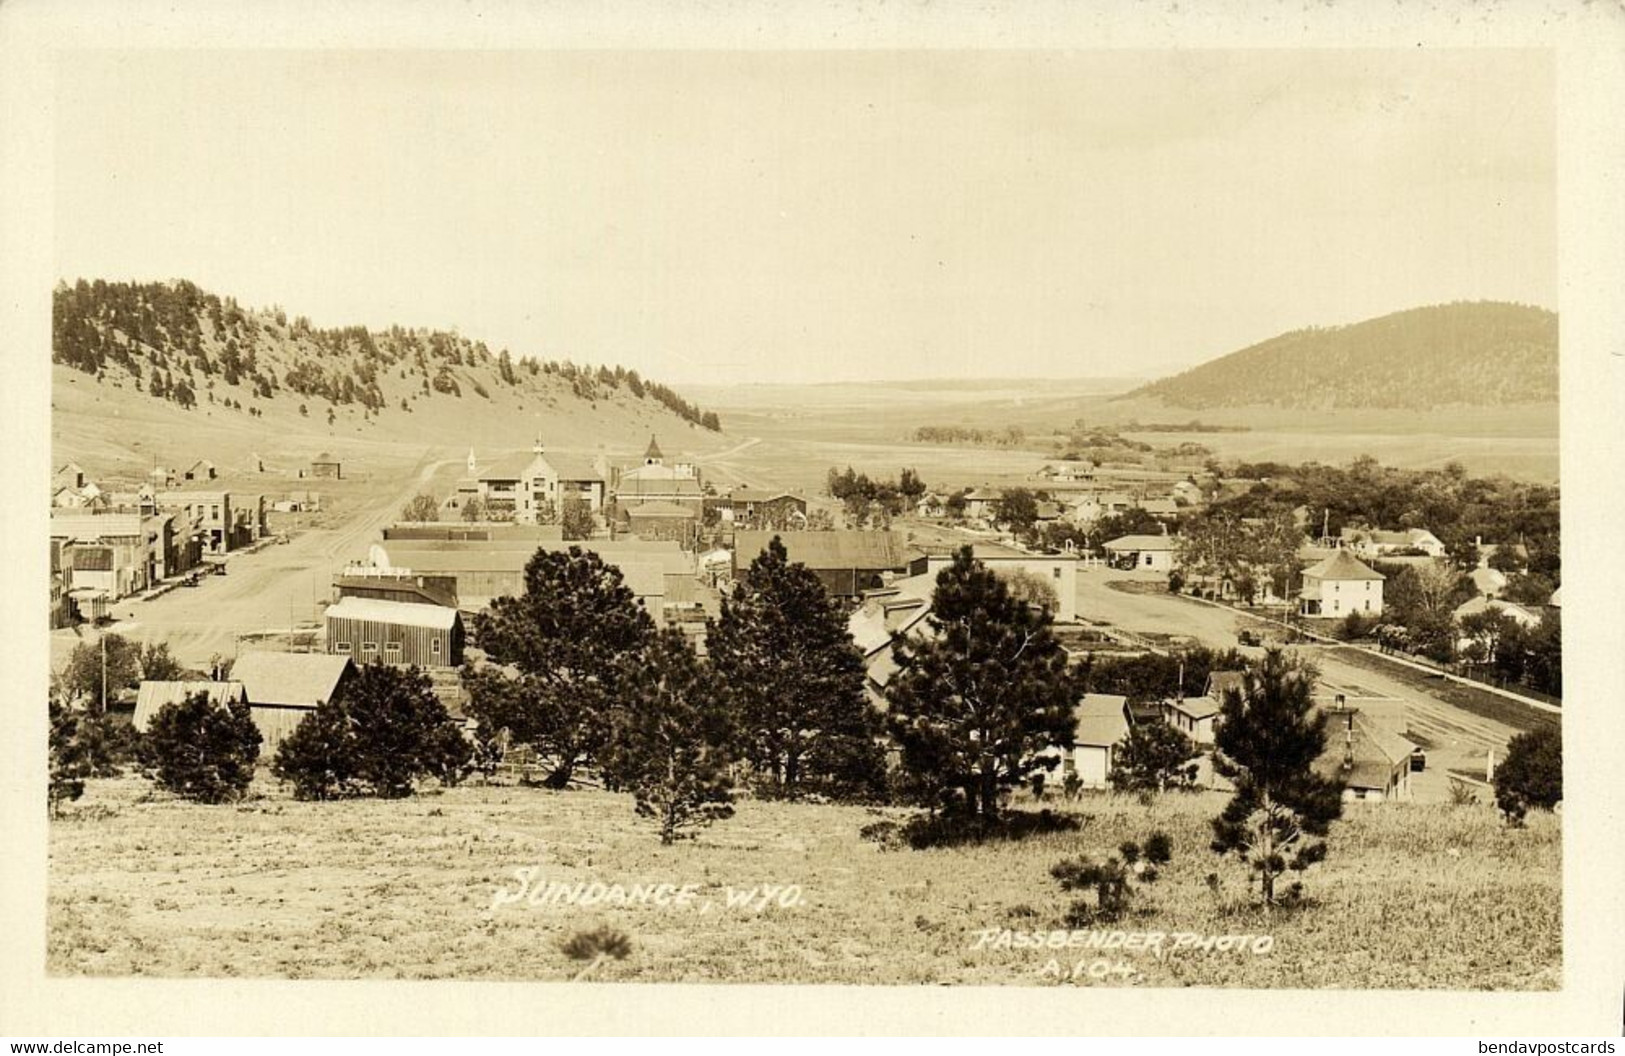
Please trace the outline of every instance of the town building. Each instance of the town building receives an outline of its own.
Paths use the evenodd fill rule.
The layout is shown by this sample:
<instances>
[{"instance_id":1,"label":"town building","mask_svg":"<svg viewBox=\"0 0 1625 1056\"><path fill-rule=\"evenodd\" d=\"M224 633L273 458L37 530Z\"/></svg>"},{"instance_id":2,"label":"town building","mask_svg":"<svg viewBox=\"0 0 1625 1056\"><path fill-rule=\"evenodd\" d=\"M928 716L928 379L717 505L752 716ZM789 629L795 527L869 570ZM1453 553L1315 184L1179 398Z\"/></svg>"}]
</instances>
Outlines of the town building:
<instances>
[{"instance_id":1,"label":"town building","mask_svg":"<svg viewBox=\"0 0 1625 1056\"><path fill-rule=\"evenodd\" d=\"M746 487L738 487L721 496L704 498L706 510L716 509L719 520L725 524L748 529L788 529L805 527L808 504L805 498L789 491Z\"/></svg>"},{"instance_id":2,"label":"town building","mask_svg":"<svg viewBox=\"0 0 1625 1056\"><path fill-rule=\"evenodd\" d=\"M699 519L691 507L660 501L649 501L624 509L627 520L627 530L642 539L675 541L685 548L692 548L698 533Z\"/></svg>"},{"instance_id":3,"label":"town building","mask_svg":"<svg viewBox=\"0 0 1625 1056\"><path fill-rule=\"evenodd\" d=\"M736 580L743 575L755 558L766 551L772 539L779 537L785 548L790 562L803 564L815 573L831 595L854 604L865 591L885 586L888 579L922 574L928 570L927 556L907 547L901 533L894 531L841 530L831 531L793 531L747 530L735 532L733 573Z\"/></svg>"},{"instance_id":4,"label":"town building","mask_svg":"<svg viewBox=\"0 0 1625 1056\"><path fill-rule=\"evenodd\" d=\"M1051 612L1057 623L1072 623L1077 621L1077 571L1081 561L1073 554L1036 554L997 545L981 544L972 547L972 556L1001 577L1024 575L1048 586L1054 593L1055 606ZM953 563L953 553L934 553L928 557L926 570L933 576Z\"/></svg>"},{"instance_id":5,"label":"town building","mask_svg":"<svg viewBox=\"0 0 1625 1056\"><path fill-rule=\"evenodd\" d=\"M328 607L325 614L327 648L329 653L353 657L359 663L382 662L395 665L423 667L457 667L462 664L465 636L462 618L455 608L439 605L348 596Z\"/></svg>"},{"instance_id":6,"label":"town building","mask_svg":"<svg viewBox=\"0 0 1625 1056\"><path fill-rule=\"evenodd\" d=\"M558 520L567 501L580 500L595 514L603 512L606 500L605 478L601 468L588 459L548 452L539 438L530 451L501 458L482 469L473 469L470 476L459 483L453 497L459 507L477 495L490 519L510 519L523 525ZM474 466L472 451L468 462Z\"/></svg>"},{"instance_id":7,"label":"town building","mask_svg":"<svg viewBox=\"0 0 1625 1056\"><path fill-rule=\"evenodd\" d=\"M1361 801L1376 802L1410 799L1411 760L1417 746L1403 737L1385 729L1354 708L1331 707L1323 710L1329 717L1326 748L1313 765L1314 771L1322 777L1340 782L1343 786L1343 799L1348 802Z\"/></svg>"},{"instance_id":8,"label":"town building","mask_svg":"<svg viewBox=\"0 0 1625 1056\"><path fill-rule=\"evenodd\" d=\"M234 680L226 681L193 680L181 681L148 681L140 682L132 722L133 728L140 733L145 733L159 710L166 705L184 703L186 699L201 693L206 694L211 704L223 707L247 700L243 683ZM261 758L266 758L262 744Z\"/></svg>"}]
</instances>

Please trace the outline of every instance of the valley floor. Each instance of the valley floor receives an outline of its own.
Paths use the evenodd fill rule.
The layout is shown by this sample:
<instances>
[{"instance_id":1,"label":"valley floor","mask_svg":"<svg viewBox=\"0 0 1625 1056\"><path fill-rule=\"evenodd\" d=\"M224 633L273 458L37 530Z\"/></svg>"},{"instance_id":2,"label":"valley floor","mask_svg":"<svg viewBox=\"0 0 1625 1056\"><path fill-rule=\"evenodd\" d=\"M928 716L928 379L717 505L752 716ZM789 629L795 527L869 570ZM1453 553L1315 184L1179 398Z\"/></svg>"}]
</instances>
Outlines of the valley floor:
<instances>
[{"instance_id":1,"label":"valley floor","mask_svg":"<svg viewBox=\"0 0 1625 1056\"><path fill-rule=\"evenodd\" d=\"M249 803L212 808L169 800L135 777L97 782L51 829L47 969L54 974L98 976L568 980L583 970L559 946L577 932L610 925L630 937L630 954L593 970L602 981L1052 985L1080 970L1065 985L1554 990L1561 985L1560 820L1540 813L1522 830L1506 829L1486 805L1354 804L1332 830L1329 859L1304 876L1310 906L1268 918L1248 900L1240 866L1210 853L1208 822L1224 802L1217 794L1168 795L1150 805L1104 794L1050 807L1078 813L1082 829L1003 843L923 851L884 849L858 834L864 826L903 814L853 807L748 801L696 840L665 848L621 794L472 785L391 802L296 803L263 775ZM1117 930L1166 933L1164 952L1011 948L998 935L1059 929L1071 898L1048 874L1058 859L1083 854L1099 859L1159 828L1173 837L1174 858ZM695 885L687 906L492 905L497 891L519 892L518 871L531 866L537 882ZM1172 948L1174 934L1272 936L1269 951ZM728 906L729 890L758 893L748 907Z\"/></svg>"}]
</instances>

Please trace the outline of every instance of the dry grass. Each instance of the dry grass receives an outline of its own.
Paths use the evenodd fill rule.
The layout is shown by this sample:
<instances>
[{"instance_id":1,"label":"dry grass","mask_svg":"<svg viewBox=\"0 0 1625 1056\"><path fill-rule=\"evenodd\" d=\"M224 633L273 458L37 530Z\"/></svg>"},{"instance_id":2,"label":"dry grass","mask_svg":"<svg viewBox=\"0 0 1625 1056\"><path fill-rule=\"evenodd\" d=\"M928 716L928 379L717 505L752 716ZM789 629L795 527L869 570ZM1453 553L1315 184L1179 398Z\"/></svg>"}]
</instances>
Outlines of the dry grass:
<instances>
[{"instance_id":1,"label":"dry grass","mask_svg":"<svg viewBox=\"0 0 1625 1056\"><path fill-rule=\"evenodd\" d=\"M48 968L56 974L316 978L569 979L581 969L562 949L572 935L603 926L627 933L632 952L593 973L601 980L1044 985L1046 963L1092 963L1101 953L974 948L979 930L1058 928L1069 900L1047 873L1062 856L1104 854L1159 827L1173 835L1175 856L1124 929L1274 935L1268 955L1205 952L1111 955L1134 972L1096 985L1548 989L1560 986L1560 845L1557 819L1542 815L1521 831L1506 831L1487 808L1396 805L1356 809L1334 829L1331 858L1307 878L1314 907L1266 918L1245 899L1238 870L1208 852L1206 820L1221 804L1214 796L1169 797L1151 806L1106 796L1084 800L1082 830L1007 843L924 851L884 850L857 835L878 813L853 807L744 803L737 816L684 845L663 848L619 795L493 787L463 788L401 802L296 803L275 792L238 807L202 807L159 799L134 779L95 783L72 817L52 825ZM516 889L515 869L539 865L544 880L697 884L689 907L491 906L495 891ZM726 909L726 890L798 884L800 905ZM1227 879L1215 893L1205 879L1215 870Z\"/></svg>"}]
</instances>

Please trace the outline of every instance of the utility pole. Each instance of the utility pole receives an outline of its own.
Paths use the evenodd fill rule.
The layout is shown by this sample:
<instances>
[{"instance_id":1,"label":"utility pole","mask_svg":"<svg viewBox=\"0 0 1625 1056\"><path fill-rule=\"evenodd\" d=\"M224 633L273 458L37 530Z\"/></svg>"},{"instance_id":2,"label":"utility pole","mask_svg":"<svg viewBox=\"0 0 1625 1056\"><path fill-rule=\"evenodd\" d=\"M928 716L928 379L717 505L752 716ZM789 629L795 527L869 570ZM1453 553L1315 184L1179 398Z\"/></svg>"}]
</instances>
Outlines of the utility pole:
<instances>
[{"instance_id":1,"label":"utility pole","mask_svg":"<svg viewBox=\"0 0 1625 1056\"><path fill-rule=\"evenodd\" d=\"M100 714L105 716L107 705L107 669L106 646L106 633L104 629L98 636L100 652L101 677L100 682Z\"/></svg>"}]
</instances>

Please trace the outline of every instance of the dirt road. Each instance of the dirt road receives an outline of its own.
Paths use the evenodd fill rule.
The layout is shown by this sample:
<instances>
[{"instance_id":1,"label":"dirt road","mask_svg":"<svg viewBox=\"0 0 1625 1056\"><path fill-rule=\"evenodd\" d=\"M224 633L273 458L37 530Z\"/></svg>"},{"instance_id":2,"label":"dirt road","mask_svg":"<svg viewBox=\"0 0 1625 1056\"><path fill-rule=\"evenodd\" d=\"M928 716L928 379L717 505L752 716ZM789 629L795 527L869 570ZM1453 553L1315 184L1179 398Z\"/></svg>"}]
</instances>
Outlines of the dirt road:
<instances>
[{"instance_id":1,"label":"dirt road","mask_svg":"<svg viewBox=\"0 0 1625 1056\"><path fill-rule=\"evenodd\" d=\"M1427 771L1413 775L1413 794L1418 800L1437 801L1449 798L1445 769L1482 770L1488 751L1504 756L1506 743L1517 731L1507 725L1472 714L1397 680L1341 659L1339 646L1300 646L1321 672L1320 695L1329 701L1342 693L1346 702L1365 711L1383 725L1424 745L1430 758ZM1213 648L1235 648L1237 632L1248 619L1231 611L1162 592L1130 593L1110 586L1112 582L1147 581L1146 576L1105 569L1082 570L1079 577L1078 608L1081 618L1105 621L1124 630L1140 633L1185 635Z\"/></svg>"},{"instance_id":2,"label":"dirt road","mask_svg":"<svg viewBox=\"0 0 1625 1056\"><path fill-rule=\"evenodd\" d=\"M150 601L122 601L112 607L117 619L106 630L143 641L164 641L182 663L202 669L213 656L233 657L238 635L314 623L331 592L331 576L347 564L365 558L369 545L379 539L381 528L397 518L400 508L446 469L463 464L449 452L425 450L416 465L394 483L381 482L380 498L341 526L308 529L288 543L230 557L225 576L205 576L199 587L177 589ZM52 667L59 666L76 643L94 640L94 632L86 631L82 638L69 629L52 634Z\"/></svg>"}]
</instances>

